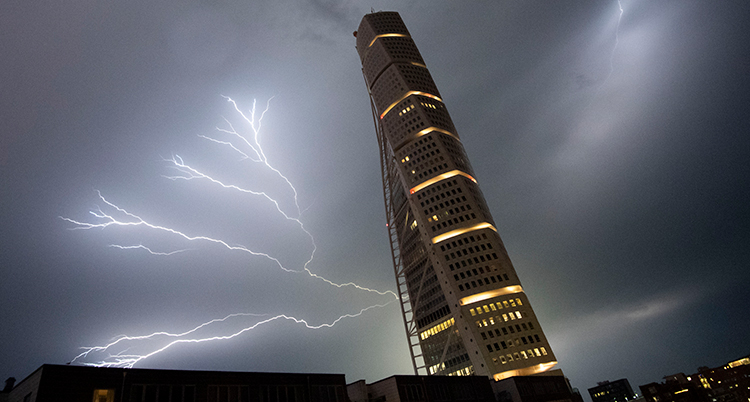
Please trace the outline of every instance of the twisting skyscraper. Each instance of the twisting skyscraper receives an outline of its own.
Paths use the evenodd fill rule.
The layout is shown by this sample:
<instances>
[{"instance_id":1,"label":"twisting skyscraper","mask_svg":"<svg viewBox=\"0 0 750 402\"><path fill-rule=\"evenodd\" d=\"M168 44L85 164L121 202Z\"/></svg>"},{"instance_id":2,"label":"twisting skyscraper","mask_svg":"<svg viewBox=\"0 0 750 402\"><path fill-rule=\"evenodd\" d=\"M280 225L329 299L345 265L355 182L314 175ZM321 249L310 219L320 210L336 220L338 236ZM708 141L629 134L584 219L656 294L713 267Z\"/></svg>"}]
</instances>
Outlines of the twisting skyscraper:
<instances>
[{"instance_id":1,"label":"twisting skyscraper","mask_svg":"<svg viewBox=\"0 0 750 402\"><path fill-rule=\"evenodd\" d=\"M458 134L427 68L404 23L397 12L378 12L365 15L356 33L356 47L362 62L364 76L370 97L380 150L388 228L403 315L415 372L448 375L487 375L499 380L513 376L544 372L556 364L555 358L517 277L480 190Z\"/></svg>"}]
</instances>

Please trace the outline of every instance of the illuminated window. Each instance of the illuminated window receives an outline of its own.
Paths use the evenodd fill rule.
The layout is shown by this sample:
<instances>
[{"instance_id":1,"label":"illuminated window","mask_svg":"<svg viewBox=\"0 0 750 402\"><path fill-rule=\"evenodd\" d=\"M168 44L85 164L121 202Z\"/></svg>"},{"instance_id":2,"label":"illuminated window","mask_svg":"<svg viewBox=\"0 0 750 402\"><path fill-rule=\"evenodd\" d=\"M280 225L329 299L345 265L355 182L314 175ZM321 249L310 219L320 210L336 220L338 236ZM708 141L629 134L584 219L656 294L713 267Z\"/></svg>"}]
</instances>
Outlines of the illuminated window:
<instances>
[{"instance_id":1,"label":"illuminated window","mask_svg":"<svg viewBox=\"0 0 750 402\"><path fill-rule=\"evenodd\" d=\"M547 355L546 349L544 347L540 347L540 349L543 355Z\"/></svg>"},{"instance_id":2,"label":"illuminated window","mask_svg":"<svg viewBox=\"0 0 750 402\"><path fill-rule=\"evenodd\" d=\"M503 301L503 304L505 308L509 308L510 307L508 302L507 301Z\"/></svg>"},{"instance_id":3,"label":"illuminated window","mask_svg":"<svg viewBox=\"0 0 750 402\"><path fill-rule=\"evenodd\" d=\"M494 304L490 304L489 306L492 311L496 311L496 308Z\"/></svg>"},{"instance_id":4,"label":"illuminated window","mask_svg":"<svg viewBox=\"0 0 750 402\"><path fill-rule=\"evenodd\" d=\"M515 313L518 319L521 319L522 317L521 313L518 311L515 312Z\"/></svg>"},{"instance_id":5,"label":"illuminated window","mask_svg":"<svg viewBox=\"0 0 750 402\"><path fill-rule=\"evenodd\" d=\"M519 300L517 297L516 302L519 306L522 306L523 305L520 299Z\"/></svg>"},{"instance_id":6,"label":"illuminated window","mask_svg":"<svg viewBox=\"0 0 750 402\"><path fill-rule=\"evenodd\" d=\"M487 313L490 311L487 305L485 305L484 307L483 305L484 312L488 312Z\"/></svg>"},{"instance_id":7,"label":"illuminated window","mask_svg":"<svg viewBox=\"0 0 750 402\"><path fill-rule=\"evenodd\" d=\"M115 393L114 389L95 389L93 395L93 402L114 402L114 393Z\"/></svg>"},{"instance_id":8,"label":"illuminated window","mask_svg":"<svg viewBox=\"0 0 750 402\"><path fill-rule=\"evenodd\" d=\"M502 316L504 321L508 321L509 320L507 314L503 314Z\"/></svg>"},{"instance_id":9,"label":"illuminated window","mask_svg":"<svg viewBox=\"0 0 750 402\"><path fill-rule=\"evenodd\" d=\"M534 353L535 351L536 356L541 356L541 354L538 348L534 348Z\"/></svg>"},{"instance_id":10,"label":"illuminated window","mask_svg":"<svg viewBox=\"0 0 750 402\"><path fill-rule=\"evenodd\" d=\"M511 307L516 307L516 305L515 300L511 299L510 302Z\"/></svg>"}]
</instances>

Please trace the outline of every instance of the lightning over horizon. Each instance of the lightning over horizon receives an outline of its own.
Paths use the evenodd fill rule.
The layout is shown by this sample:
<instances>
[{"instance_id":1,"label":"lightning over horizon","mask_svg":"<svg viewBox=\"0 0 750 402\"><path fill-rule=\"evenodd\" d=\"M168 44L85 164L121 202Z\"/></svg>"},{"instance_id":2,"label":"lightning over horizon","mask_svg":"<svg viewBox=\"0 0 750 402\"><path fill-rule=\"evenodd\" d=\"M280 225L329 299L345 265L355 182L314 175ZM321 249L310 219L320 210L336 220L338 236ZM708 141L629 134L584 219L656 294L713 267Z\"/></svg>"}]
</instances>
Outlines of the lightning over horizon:
<instances>
[{"instance_id":1,"label":"lightning over horizon","mask_svg":"<svg viewBox=\"0 0 750 402\"><path fill-rule=\"evenodd\" d=\"M229 140L203 135L198 136L211 142L230 149L240 155L241 159L261 164L284 181L285 185L292 191L295 211L291 213L284 210L278 200L266 192L247 188L216 178L189 164L178 155L163 159L176 174L162 176L171 181L185 181L200 180L209 182L219 188L259 198L273 205L276 211L284 220L291 221L302 231L309 240L311 249L305 262L298 268L285 266L277 256L219 238L200 234L193 234L168 226L157 224L108 200L100 191L96 190L101 205L88 212L94 218L90 220L78 220L61 216L60 219L72 224L71 230L81 230L134 227L176 238L182 241L214 244L231 251L238 251L268 260L286 273L303 273L337 288L350 288L391 298L388 302L375 304L362 308L356 313L343 313L337 318L321 324L310 324L310 320L284 314L233 313L219 319L212 319L184 332L173 333L164 331L156 331L148 335L131 336L125 335L115 337L113 341L102 346L83 347L84 351L71 360L86 365L115 367L131 367L141 361L180 343L198 343L230 339L263 325L278 320L290 320L309 329L331 328L344 318L355 318L374 308L383 308L397 300L397 295L391 290L382 291L362 286L353 282L337 283L310 270L309 265L313 262L317 248L314 237L300 219L302 214L299 204L297 190L288 178L270 163L260 144L260 130L262 120L270 105L270 98L264 110L257 117L255 100L247 116L233 99L222 95L233 107L252 131L251 135L245 136L238 131L229 119L223 118L229 128L216 127L217 131L230 137ZM183 248L166 251L140 243L135 245L110 244L109 247L125 250L143 250L152 255L167 256L193 251L197 248ZM257 322L247 323L231 330L215 328L220 324L248 317L270 317ZM106 357L98 358L95 362L89 361L95 353L106 353ZM118 352L110 352L116 347L121 347L128 343L127 347ZM135 354L134 349L141 351Z\"/></svg>"},{"instance_id":2,"label":"lightning over horizon","mask_svg":"<svg viewBox=\"0 0 750 402\"><path fill-rule=\"evenodd\" d=\"M205 342L231 339L265 324L280 320L292 321L297 324L301 324L308 329L316 329L331 328L345 318L357 318L367 311L376 308L382 308L394 303L395 299L383 304L377 304L366 307L353 314L345 314L330 322L316 325L312 325L306 320L283 314L271 316L269 314L239 313L230 314L222 318L210 320L182 333L171 333L162 331L140 336L130 336L124 335L116 337L113 341L103 346L81 347L85 350L70 361L71 364L96 352L105 352L119 344L129 341L149 340L154 338L161 337L167 340L174 338L179 338L172 340L150 352L142 355L134 354L127 354L123 352L110 354L105 358L111 360L102 360L98 362L84 362L83 365L101 367L120 367L131 368L140 361L152 356L180 343L201 343ZM230 319L238 317L269 317L251 325L243 327L239 330L226 335L221 335L198 338L182 338L214 324L225 322ZM126 347L125 351L131 349Z\"/></svg>"}]
</instances>

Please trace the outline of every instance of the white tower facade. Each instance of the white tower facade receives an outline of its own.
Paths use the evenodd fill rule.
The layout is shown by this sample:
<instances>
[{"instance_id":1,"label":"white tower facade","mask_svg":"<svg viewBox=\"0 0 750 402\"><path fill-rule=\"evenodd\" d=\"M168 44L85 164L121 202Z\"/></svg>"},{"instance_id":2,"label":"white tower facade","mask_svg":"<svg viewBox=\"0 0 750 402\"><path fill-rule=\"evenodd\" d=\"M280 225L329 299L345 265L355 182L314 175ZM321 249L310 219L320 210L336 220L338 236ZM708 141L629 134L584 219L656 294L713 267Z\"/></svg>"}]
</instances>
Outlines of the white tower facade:
<instances>
[{"instance_id":1,"label":"white tower facade","mask_svg":"<svg viewBox=\"0 0 750 402\"><path fill-rule=\"evenodd\" d=\"M555 357L525 294L491 216L459 137L430 73L400 16L395 12L379 12L365 15L356 33L356 44L370 98L379 143L388 228L402 311L415 373L443 375L486 375L498 380L518 375L530 375L548 370L556 364Z\"/></svg>"}]
</instances>

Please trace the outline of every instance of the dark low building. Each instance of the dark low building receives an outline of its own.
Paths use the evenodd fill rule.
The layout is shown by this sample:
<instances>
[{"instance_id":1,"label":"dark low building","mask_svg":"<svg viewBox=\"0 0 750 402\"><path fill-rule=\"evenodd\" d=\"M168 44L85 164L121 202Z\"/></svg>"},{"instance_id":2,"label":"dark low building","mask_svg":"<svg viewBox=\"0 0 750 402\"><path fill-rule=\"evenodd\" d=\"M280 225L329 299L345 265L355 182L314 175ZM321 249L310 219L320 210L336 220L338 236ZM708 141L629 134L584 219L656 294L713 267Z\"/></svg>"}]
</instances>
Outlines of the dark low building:
<instances>
[{"instance_id":1,"label":"dark low building","mask_svg":"<svg viewBox=\"0 0 750 402\"><path fill-rule=\"evenodd\" d=\"M635 399L636 397L627 379L623 378L615 381L607 381L599 382L597 386L587 389L593 402L625 402Z\"/></svg>"},{"instance_id":2,"label":"dark low building","mask_svg":"<svg viewBox=\"0 0 750 402\"><path fill-rule=\"evenodd\" d=\"M313 374L267 373L143 369L106 368L59 365L44 365L1 396L8 402L84 401L106 402L347 402L345 376L341 374Z\"/></svg>"},{"instance_id":3,"label":"dark low building","mask_svg":"<svg viewBox=\"0 0 750 402\"><path fill-rule=\"evenodd\" d=\"M406 375L395 375L367 385L363 379L347 386L347 392L351 402L447 402L462 401L491 402L495 401L489 378L484 376L428 376Z\"/></svg>"},{"instance_id":4,"label":"dark low building","mask_svg":"<svg viewBox=\"0 0 750 402\"><path fill-rule=\"evenodd\" d=\"M665 376L665 383L652 383L639 386L642 394L646 402L710 402L703 388L695 382L691 382L686 375L680 373L679 375Z\"/></svg>"},{"instance_id":5,"label":"dark low building","mask_svg":"<svg viewBox=\"0 0 750 402\"><path fill-rule=\"evenodd\" d=\"M560 369L529 376L517 376L504 379L500 381L493 381L491 385L494 391L497 402L583 402L579 394L573 391Z\"/></svg>"},{"instance_id":6,"label":"dark low building","mask_svg":"<svg viewBox=\"0 0 750 402\"><path fill-rule=\"evenodd\" d=\"M578 393L572 393L570 386L560 370L555 370L546 373L529 376L516 376L497 381L485 376L425 376L397 375L369 384L362 380L347 385L347 392L351 402L457 402L462 401L493 402L582 402Z\"/></svg>"}]
</instances>

